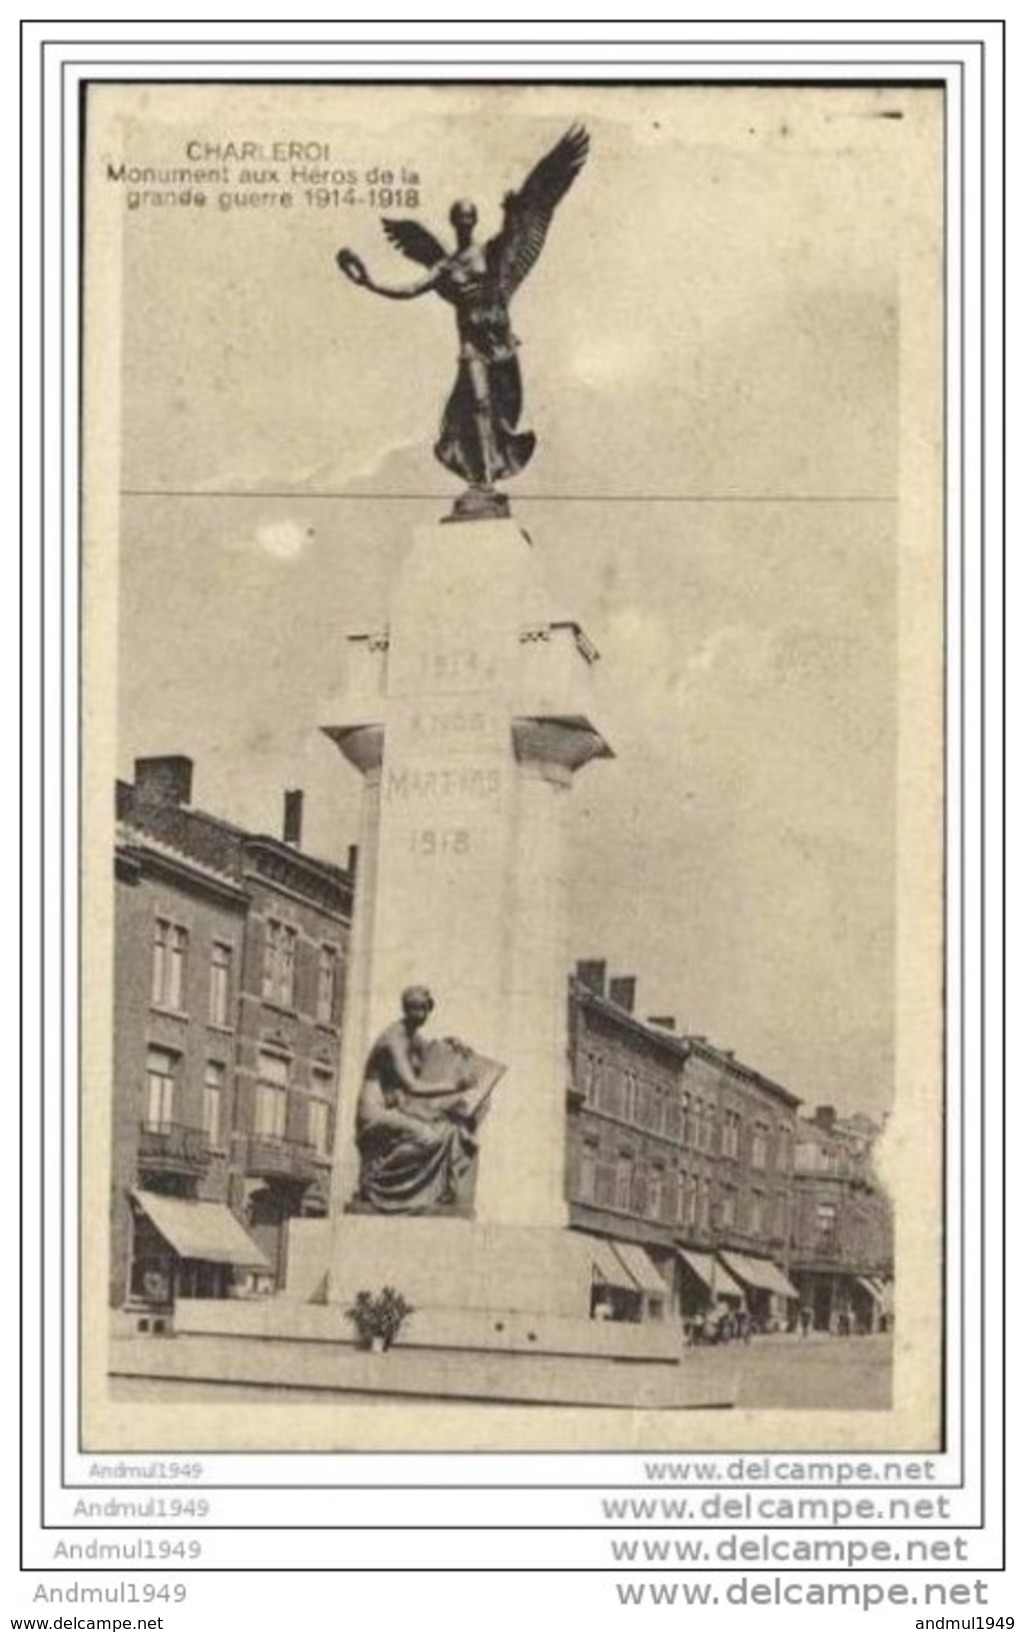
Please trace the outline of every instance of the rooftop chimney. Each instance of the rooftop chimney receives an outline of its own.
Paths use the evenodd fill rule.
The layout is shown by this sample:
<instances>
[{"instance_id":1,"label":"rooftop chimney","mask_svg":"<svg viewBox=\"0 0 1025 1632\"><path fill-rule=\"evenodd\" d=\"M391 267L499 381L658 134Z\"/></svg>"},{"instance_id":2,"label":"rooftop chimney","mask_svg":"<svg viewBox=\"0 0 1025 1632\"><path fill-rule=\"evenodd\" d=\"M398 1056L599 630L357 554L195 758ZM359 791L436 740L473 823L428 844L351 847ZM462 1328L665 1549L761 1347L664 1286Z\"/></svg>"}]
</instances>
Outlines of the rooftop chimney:
<instances>
[{"instance_id":1,"label":"rooftop chimney","mask_svg":"<svg viewBox=\"0 0 1025 1632\"><path fill-rule=\"evenodd\" d=\"M649 1015L647 1018L648 1025L658 1029L673 1033L676 1031L676 1019L675 1015Z\"/></svg>"},{"instance_id":2,"label":"rooftop chimney","mask_svg":"<svg viewBox=\"0 0 1025 1632\"><path fill-rule=\"evenodd\" d=\"M357 874L359 855L359 846L356 844L349 844L347 852L347 859L346 866L347 870L354 880Z\"/></svg>"},{"instance_id":3,"label":"rooftop chimney","mask_svg":"<svg viewBox=\"0 0 1025 1632\"><path fill-rule=\"evenodd\" d=\"M190 804L193 767L193 761L185 755L143 757L134 761L134 782L137 799L151 804L186 806Z\"/></svg>"},{"instance_id":4,"label":"rooftop chimney","mask_svg":"<svg viewBox=\"0 0 1025 1632\"><path fill-rule=\"evenodd\" d=\"M814 1123L821 1128L828 1130L832 1129L836 1121L836 1111L832 1105L821 1105L816 1107L814 1114Z\"/></svg>"},{"instance_id":5,"label":"rooftop chimney","mask_svg":"<svg viewBox=\"0 0 1025 1632\"><path fill-rule=\"evenodd\" d=\"M605 960L579 960L576 966L577 981L588 990L600 996L604 996L605 992L606 966Z\"/></svg>"},{"instance_id":6,"label":"rooftop chimney","mask_svg":"<svg viewBox=\"0 0 1025 1632\"><path fill-rule=\"evenodd\" d=\"M612 1002L629 1014L633 1015L636 998L636 976L617 976L610 979L609 986L609 997Z\"/></svg>"},{"instance_id":7,"label":"rooftop chimney","mask_svg":"<svg viewBox=\"0 0 1025 1632\"><path fill-rule=\"evenodd\" d=\"M286 789L284 795L283 838L285 843L298 849L302 841L303 805L304 796L302 789Z\"/></svg>"}]
</instances>

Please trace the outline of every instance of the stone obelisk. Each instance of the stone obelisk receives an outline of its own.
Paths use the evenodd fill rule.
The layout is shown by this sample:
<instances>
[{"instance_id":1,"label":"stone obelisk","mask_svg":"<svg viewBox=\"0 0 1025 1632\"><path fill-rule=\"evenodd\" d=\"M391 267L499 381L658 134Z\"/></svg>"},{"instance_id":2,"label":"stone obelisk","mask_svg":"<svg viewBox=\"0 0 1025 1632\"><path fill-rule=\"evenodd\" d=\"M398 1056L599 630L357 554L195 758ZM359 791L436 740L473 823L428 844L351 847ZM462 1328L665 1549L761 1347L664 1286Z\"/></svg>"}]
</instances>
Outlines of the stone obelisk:
<instances>
[{"instance_id":1,"label":"stone obelisk","mask_svg":"<svg viewBox=\"0 0 1025 1632\"><path fill-rule=\"evenodd\" d=\"M354 1219L347 1211L357 1184L356 1106L371 1040L397 1015L399 992L414 982L428 984L437 999L437 1025L507 1066L481 1128L473 1230L506 1228L566 1232L565 1149L567 1070L567 827L574 776L590 761L612 753L593 717L587 691L595 650L575 622L553 618L533 545L512 519L481 519L418 529L394 587L386 630L350 638L350 684L344 716L323 727L364 778L359 867L349 973L332 1206L337 1228L332 1260L345 1285L346 1239L376 1260L393 1245L401 1260L423 1222L412 1218ZM586 1312L588 1287L582 1286L576 1312Z\"/></svg>"}]
</instances>

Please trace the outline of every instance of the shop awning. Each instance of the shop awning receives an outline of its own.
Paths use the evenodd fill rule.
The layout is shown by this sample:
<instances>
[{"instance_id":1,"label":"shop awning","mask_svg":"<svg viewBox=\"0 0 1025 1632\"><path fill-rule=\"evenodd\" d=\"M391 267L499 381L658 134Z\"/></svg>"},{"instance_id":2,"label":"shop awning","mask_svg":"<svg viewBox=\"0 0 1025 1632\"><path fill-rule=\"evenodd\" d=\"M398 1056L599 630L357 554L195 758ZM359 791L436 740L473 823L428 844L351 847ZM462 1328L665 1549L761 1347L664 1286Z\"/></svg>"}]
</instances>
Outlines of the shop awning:
<instances>
[{"instance_id":1,"label":"shop awning","mask_svg":"<svg viewBox=\"0 0 1025 1632\"><path fill-rule=\"evenodd\" d=\"M668 1295L669 1289L644 1249L639 1245L617 1241L611 1243L615 1253L620 1258L638 1286L645 1292L665 1299Z\"/></svg>"},{"instance_id":2,"label":"shop awning","mask_svg":"<svg viewBox=\"0 0 1025 1632\"><path fill-rule=\"evenodd\" d=\"M856 1283L859 1286L872 1297L874 1301L881 1304L883 1300L882 1290L877 1283L866 1277L855 1277Z\"/></svg>"},{"instance_id":3,"label":"shop awning","mask_svg":"<svg viewBox=\"0 0 1025 1632\"><path fill-rule=\"evenodd\" d=\"M709 1289L715 1291L716 1295L735 1298L743 1302L744 1292L723 1264L715 1260L713 1254L677 1245L676 1249L680 1257Z\"/></svg>"},{"instance_id":4,"label":"shop awning","mask_svg":"<svg viewBox=\"0 0 1025 1632\"><path fill-rule=\"evenodd\" d=\"M722 1259L737 1277L752 1287L791 1299L799 1299L799 1293L779 1268L770 1260L753 1258L739 1253L722 1252Z\"/></svg>"},{"instance_id":5,"label":"shop awning","mask_svg":"<svg viewBox=\"0 0 1025 1632\"><path fill-rule=\"evenodd\" d=\"M602 1238L591 1238L590 1242L593 1271L597 1280L603 1284L635 1292L639 1290L638 1283L614 1250L612 1242Z\"/></svg>"},{"instance_id":6,"label":"shop awning","mask_svg":"<svg viewBox=\"0 0 1025 1632\"><path fill-rule=\"evenodd\" d=\"M136 1189L131 1192L133 1199L176 1253L182 1258L227 1264L241 1268L270 1270L272 1266L266 1256L239 1223L227 1207L218 1203L194 1201Z\"/></svg>"}]
</instances>

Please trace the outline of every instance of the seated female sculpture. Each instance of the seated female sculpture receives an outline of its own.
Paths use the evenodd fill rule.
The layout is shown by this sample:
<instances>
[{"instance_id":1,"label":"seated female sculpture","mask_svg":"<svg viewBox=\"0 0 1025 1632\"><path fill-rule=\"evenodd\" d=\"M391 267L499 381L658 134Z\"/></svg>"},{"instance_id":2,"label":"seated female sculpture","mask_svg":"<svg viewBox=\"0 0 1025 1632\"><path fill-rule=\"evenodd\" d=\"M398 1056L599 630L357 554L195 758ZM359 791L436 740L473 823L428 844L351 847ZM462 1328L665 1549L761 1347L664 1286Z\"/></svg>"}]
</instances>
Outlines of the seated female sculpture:
<instances>
[{"instance_id":1,"label":"seated female sculpture","mask_svg":"<svg viewBox=\"0 0 1025 1632\"><path fill-rule=\"evenodd\" d=\"M367 1060L357 1111L357 1140L361 1161L356 1206L383 1213L415 1213L439 1210L468 1211L477 1149L476 1130L502 1068L482 1060L458 1041L429 1042L419 1034L434 1006L430 992L423 986L411 986L402 993L402 1018L386 1028L374 1043Z\"/></svg>"}]
</instances>

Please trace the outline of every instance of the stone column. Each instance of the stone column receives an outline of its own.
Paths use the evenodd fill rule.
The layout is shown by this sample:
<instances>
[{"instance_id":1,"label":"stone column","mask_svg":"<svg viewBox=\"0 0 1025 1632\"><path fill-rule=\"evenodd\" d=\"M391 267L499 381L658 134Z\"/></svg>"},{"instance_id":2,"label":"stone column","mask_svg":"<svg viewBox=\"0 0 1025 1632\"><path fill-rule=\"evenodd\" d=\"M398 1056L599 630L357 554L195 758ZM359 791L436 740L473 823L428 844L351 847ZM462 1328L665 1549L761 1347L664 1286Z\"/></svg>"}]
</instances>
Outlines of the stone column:
<instances>
[{"instance_id":1,"label":"stone column","mask_svg":"<svg viewBox=\"0 0 1025 1632\"><path fill-rule=\"evenodd\" d=\"M486 1222L564 1227L569 1223L565 1187L566 1096L569 1069L567 1023L568 954L567 833L574 773L591 759L608 752L603 739L585 723L521 717L512 722L516 798L511 834L503 1057L510 1062L508 1081L501 1084L484 1127L477 1193L477 1217Z\"/></svg>"},{"instance_id":2,"label":"stone column","mask_svg":"<svg viewBox=\"0 0 1025 1632\"><path fill-rule=\"evenodd\" d=\"M438 1035L455 1035L506 1066L482 1126L475 1215L481 1224L566 1226L568 1214L564 1194L567 987L565 827L573 774L591 758L611 752L588 718L582 688L594 653L574 623L553 623L530 540L512 520L487 520L420 528L397 579L385 638L352 640L356 670L346 708L349 723L324 728L365 778L359 873L344 1040L333 1197L336 1218L353 1195L356 1173L354 1118L364 1063L373 1037L398 1017L401 989L414 982L430 986L438 1005L431 1029Z\"/></svg>"},{"instance_id":3,"label":"stone column","mask_svg":"<svg viewBox=\"0 0 1025 1632\"><path fill-rule=\"evenodd\" d=\"M369 1048L369 1006L371 975L371 937L372 905L376 895L379 866L380 797L384 731L380 724L353 728L332 728L330 733L345 757L363 776L356 883L347 965L339 1080L336 1102L335 1159L332 1170L330 1212L336 1218L354 1191L358 1174L358 1154L352 1137L363 1064Z\"/></svg>"}]
</instances>

